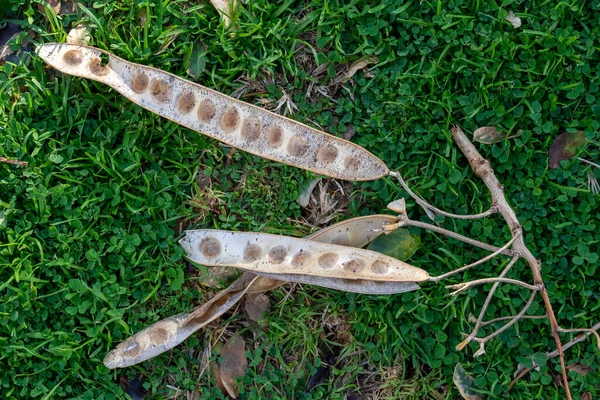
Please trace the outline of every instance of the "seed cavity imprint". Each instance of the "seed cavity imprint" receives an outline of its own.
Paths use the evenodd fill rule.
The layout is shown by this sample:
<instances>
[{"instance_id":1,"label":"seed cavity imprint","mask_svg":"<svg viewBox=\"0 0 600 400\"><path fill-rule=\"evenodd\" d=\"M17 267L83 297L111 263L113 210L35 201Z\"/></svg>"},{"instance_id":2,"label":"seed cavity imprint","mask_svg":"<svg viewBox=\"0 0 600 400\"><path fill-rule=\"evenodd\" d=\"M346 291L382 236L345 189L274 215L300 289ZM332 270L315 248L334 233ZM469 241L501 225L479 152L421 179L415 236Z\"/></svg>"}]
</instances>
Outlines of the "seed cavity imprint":
<instances>
[{"instance_id":1,"label":"seed cavity imprint","mask_svg":"<svg viewBox=\"0 0 600 400\"><path fill-rule=\"evenodd\" d=\"M70 50L64 53L63 57L64 61L68 64L74 66L80 65L83 59L82 52L79 50Z\"/></svg>"},{"instance_id":2,"label":"seed cavity imprint","mask_svg":"<svg viewBox=\"0 0 600 400\"><path fill-rule=\"evenodd\" d=\"M323 164L330 164L334 162L338 155L338 151L336 147L331 144L327 143L320 147L317 153L317 160Z\"/></svg>"},{"instance_id":3,"label":"seed cavity imprint","mask_svg":"<svg viewBox=\"0 0 600 400\"><path fill-rule=\"evenodd\" d=\"M164 103L168 102L171 98L172 94L172 90L168 83L161 79L153 78L150 83L150 87L151 95L156 101L160 103Z\"/></svg>"},{"instance_id":4,"label":"seed cavity imprint","mask_svg":"<svg viewBox=\"0 0 600 400\"><path fill-rule=\"evenodd\" d=\"M255 244L248 243L245 248L244 250L243 257L244 261L250 263L256 261L261 258L262 254L262 250L261 247Z\"/></svg>"},{"instance_id":5,"label":"seed cavity imprint","mask_svg":"<svg viewBox=\"0 0 600 400\"><path fill-rule=\"evenodd\" d=\"M169 331L166 329L162 327L155 327L150 330L149 335L150 339L153 343L158 345L164 343L169 337Z\"/></svg>"},{"instance_id":6,"label":"seed cavity imprint","mask_svg":"<svg viewBox=\"0 0 600 400\"><path fill-rule=\"evenodd\" d=\"M268 147L272 149L278 148L282 145L284 136L281 128L277 126L272 125L266 128L266 142Z\"/></svg>"},{"instance_id":7,"label":"seed cavity imprint","mask_svg":"<svg viewBox=\"0 0 600 400\"><path fill-rule=\"evenodd\" d=\"M375 261L371 266L371 271L376 274L382 275L387 273L389 269L389 264L385 262L381 261Z\"/></svg>"},{"instance_id":8,"label":"seed cavity imprint","mask_svg":"<svg viewBox=\"0 0 600 400\"><path fill-rule=\"evenodd\" d=\"M343 266L344 271L352 273L356 273L360 271L364 268L364 262L363 262L359 260L351 260L344 263Z\"/></svg>"},{"instance_id":9,"label":"seed cavity imprint","mask_svg":"<svg viewBox=\"0 0 600 400\"><path fill-rule=\"evenodd\" d=\"M311 256L308 252L302 250L296 254L292 259L291 263L293 267L300 268L309 263Z\"/></svg>"},{"instance_id":10,"label":"seed cavity imprint","mask_svg":"<svg viewBox=\"0 0 600 400\"><path fill-rule=\"evenodd\" d=\"M229 107L225 109L221 118L221 127L225 133L230 133L234 131L238 126L240 121L240 117L239 112L235 107Z\"/></svg>"},{"instance_id":11,"label":"seed cavity imprint","mask_svg":"<svg viewBox=\"0 0 600 400\"><path fill-rule=\"evenodd\" d=\"M107 75L110 71L110 67L107 65L103 66L101 63L101 59L98 57L93 57L90 61L88 65L89 69L90 70L92 74L99 76L103 76Z\"/></svg>"},{"instance_id":12,"label":"seed cavity imprint","mask_svg":"<svg viewBox=\"0 0 600 400\"><path fill-rule=\"evenodd\" d=\"M287 150L290 155L294 157L300 157L304 156L307 152L309 147L307 139L303 137L297 135L290 138L288 143Z\"/></svg>"},{"instance_id":13,"label":"seed cavity imprint","mask_svg":"<svg viewBox=\"0 0 600 400\"><path fill-rule=\"evenodd\" d=\"M318 258L318 264L320 268L325 269L331 269L337 264L339 256L335 253L330 252L322 255Z\"/></svg>"},{"instance_id":14,"label":"seed cavity imprint","mask_svg":"<svg viewBox=\"0 0 600 400\"><path fill-rule=\"evenodd\" d=\"M361 166L362 165L362 161L359 157L355 156L348 156L344 161L344 167L350 171L353 172L357 172Z\"/></svg>"},{"instance_id":15,"label":"seed cavity imprint","mask_svg":"<svg viewBox=\"0 0 600 400\"><path fill-rule=\"evenodd\" d=\"M241 132L242 138L250 142L254 142L259 138L261 130L261 123L258 119L253 117L250 117L245 119L242 125Z\"/></svg>"},{"instance_id":16,"label":"seed cavity imprint","mask_svg":"<svg viewBox=\"0 0 600 400\"><path fill-rule=\"evenodd\" d=\"M149 79L147 75L144 73L138 73L133 77L131 86L133 91L136 93L140 94L144 93L147 89L149 83Z\"/></svg>"},{"instance_id":17,"label":"seed cavity imprint","mask_svg":"<svg viewBox=\"0 0 600 400\"><path fill-rule=\"evenodd\" d=\"M203 256L211 258L218 256L221 252L221 244L217 239L210 237L201 240L200 245L200 250Z\"/></svg>"},{"instance_id":18,"label":"seed cavity imprint","mask_svg":"<svg viewBox=\"0 0 600 400\"><path fill-rule=\"evenodd\" d=\"M278 264L282 263L287 255L287 251L285 247L283 245L279 245L270 249L269 253L268 254L271 262L277 264Z\"/></svg>"},{"instance_id":19,"label":"seed cavity imprint","mask_svg":"<svg viewBox=\"0 0 600 400\"><path fill-rule=\"evenodd\" d=\"M203 99L200 103L198 110L198 119L202 122L206 123L213 119L216 114L216 106L212 101L208 99Z\"/></svg>"},{"instance_id":20,"label":"seed cavity imprint","mask_svg":"<svg viewBox=\"0 0 600 400\"><path fill-rule=\"evenodd\" d=\"M196 103L196 99L194 94L191 92L185 92L179 97L178 104L178 108L179 112L183 114L187 114L191 112L194 108Z\"/></svg>"}]
</instances>

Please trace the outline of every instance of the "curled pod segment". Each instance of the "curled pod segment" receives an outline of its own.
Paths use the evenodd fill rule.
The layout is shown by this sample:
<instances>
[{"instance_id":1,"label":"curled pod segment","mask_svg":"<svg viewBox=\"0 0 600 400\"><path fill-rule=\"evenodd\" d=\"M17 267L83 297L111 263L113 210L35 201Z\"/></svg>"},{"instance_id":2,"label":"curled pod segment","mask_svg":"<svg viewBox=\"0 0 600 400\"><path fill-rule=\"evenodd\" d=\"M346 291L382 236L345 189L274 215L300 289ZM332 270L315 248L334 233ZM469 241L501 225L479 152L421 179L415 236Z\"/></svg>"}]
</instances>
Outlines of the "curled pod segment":
<instances>
[{"instance_id":1,"label":"curled pod segment","mask_svg":"<svg viewBox=\"0 0 600 400\"><path fill-rule=\"evenodd\" d=\"M378 179L389 174L387 166L376 156L359 146L274 113L244 102L155 68L129 62L97 48L75 45L51 43L38 46L37 53L48 64L64 73L98 81L106 84L140 106L190 129L200 132L232 146L259 156L340 179L361 181ZM101 56L108 57L108 64L102 65Z\"/></svg>"},{"instance_id":2,"label":"curled pod segment","mask_svg":"<svg viewBox=\"0 0 600 400\"><path fill-rule=\"evenodd\" d=\"M189 258L200 264L210 266L231 266L257 273L297 274L335 278L403 282L420 282L428 280L429 276L426 271L385 255L371 251L339 245L325 244L309 240L261 233L236 232L217 230L191 230L179 241Z\"/></svg>"}]
</instances>

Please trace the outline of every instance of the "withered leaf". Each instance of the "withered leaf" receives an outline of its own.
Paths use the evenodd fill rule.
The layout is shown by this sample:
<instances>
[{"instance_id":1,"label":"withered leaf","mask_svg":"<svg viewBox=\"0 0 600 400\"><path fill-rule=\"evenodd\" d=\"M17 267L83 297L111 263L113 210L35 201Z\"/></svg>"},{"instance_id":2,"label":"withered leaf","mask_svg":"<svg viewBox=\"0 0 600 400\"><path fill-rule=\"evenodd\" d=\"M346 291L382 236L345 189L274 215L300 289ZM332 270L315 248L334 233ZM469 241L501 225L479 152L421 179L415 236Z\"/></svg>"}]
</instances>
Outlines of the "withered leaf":
<instances>
[{"instance_id":1,"label":"withered leaf","mask_svg":"<svg viewBox=\"0 0 600 400\"><path fill-rule=\"evenodd\" d=\"M91 38L88 26L84 24L79 24L69 32L66 41L69 44L81 45L85 45L89 44Z\"/></svg>"},{"instance_id":2,"label":"withered leaf","mask_svg":"<svg viewBox=\"0 0 600 400\"><path fill-rule=\"evenodd\" d=\"M59 0L43 0L42 2L38 4L38 11L43 15L48 18L47 9L47 7L51 8L57 16L60 13L61 9L61 1Z\"/></svg>"},{"instance_id":3,"label":"withered leaf","mask_svg":"<svg viewBox=\"0 0 600 400\"><path fill-rule=\"evenodd\" d=\"M256 322L260 322L264 315L270 308L270 301L268 297L264 294L260 293L251 293L246 295L246 298L244 304L244 308L250 320Z\"/></svg>"},{"instance_id":4,"label":"withered leaf","mask_svg":"<svg viewBox=\"0 0 600 400\"><path fill-rule=\"evenodd\" d=\"M378 57L374 56L366 56L352 63L349 68L345 75L342 77L341 82L344 82L350 79L360 70L366 67L371 64L378 63Z\"/></svg>"},{"instance_id":5,"label":"withered leaf","mask_svg":"<svg viewBox=\"0 0 600 400\"><path fill-rule=\"evenodd\" d=\"M568 366L567 365L567 370L575 372L583 376L585 376L589 374L592 370L591 366L584 365L577 363L575 363Z\"/></svg>"},{"instance_id":6,"label":"withered leaf","mask_svg":"<svg viewBox=\"0 0 600 400\"><path fill-rule=\"evenodd\" d=\"M457 363L454 372L453 377L453 381L460 393L464 400L481 400L484 398L478 394L473 390L474 384L474 380L472 376L467 373L460 363Z\"/></svg>"},{"instance_id":7,"label":"withered leaf","mask_svg":"<svg viewBox=\"0 0 600 400\"><path fill-rule=\"evenodd\" d=\"M510 22L513 26L514 28L518 28L522 25L522 21L520 17L516 16L515 16L513 11L509 11L507 17L504 19Z\"/></svg>"},{"instance_id":8,"label":"withered leaf","mask_svg":"<svg viewBox=\"0 0 600 400\"><path fill-rule=\"evenodd\" d=\"M237 6L237 0L211 0L211 2L217 11L218 11L225 26L227 28L229 27L232 21L232 14L236 12Z\"/></svg>"},{"instance_id":9,"label":"withered leaf","mask_svg":"<svg viewBox=\"0 0 600 400\"><path fill-rule=\"evenodd\" d=\"M473 139L479 143L488 144L493 144L501 141L506 138L506 133L494 126L485 126L479 128L474 131L473 135Z\"/></svg>"},{"instance_id":10,"label":"withered leaf","mask_svg":"<svg viewBox=\"0 0 600 400\"><path fill-rule=\"evenodd\" d=\"M549 167L553 169L557 168L561 161L569 159L575 155L579 147L580 147L586 143L586 139L585 134L581 131L577 131L575 132L564 132L557 136L550 148L549 153Z\"/></svg>"},{"instance_id":11,"label":"withered leaf","mask_svg":"<svg viewBox=\"0 0 600 400\"><path fill-rule=\"evenodd\" d=\"M221 352L220 373L220 377L223 385L228 395L234 399L238 397L239 393L238 389L235 383L236 379L245 375L248 365L246 357L244 353L245 349L245 341L239 336L233 336L223 347Z\"/></svg>"}]
</instances>

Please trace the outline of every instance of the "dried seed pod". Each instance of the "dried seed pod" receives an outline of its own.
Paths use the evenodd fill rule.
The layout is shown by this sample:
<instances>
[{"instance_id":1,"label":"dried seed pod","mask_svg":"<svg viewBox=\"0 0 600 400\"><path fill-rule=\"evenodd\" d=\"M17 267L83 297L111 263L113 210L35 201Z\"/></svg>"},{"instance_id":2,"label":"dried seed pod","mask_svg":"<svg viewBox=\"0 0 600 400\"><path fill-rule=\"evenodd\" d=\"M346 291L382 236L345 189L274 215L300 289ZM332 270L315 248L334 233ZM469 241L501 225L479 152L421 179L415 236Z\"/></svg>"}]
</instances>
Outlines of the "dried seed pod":
<instances>
[{"instance_id":1,"label":"dried seed pod","mask_svg":"<svg viewBox=\"0 0 600 400\"><path fill-rule=\"evenodd\" d=\"M360 146L263 109L225 95L158 69L126 61L109 53L92 47L64 44L51 43L38 46L37 53L45 62L64 73L98 81L108 85L138 105L179 124L217 139L232 146L259 156L336 178L359 181L378 179L389 174L387 166L378 158ZM101 65L101 55L109 58L108 65Z\"/></svg>"},{"instance_id":2,"label":"dried seed pod","mask_svg":"<svg viewBox=\"0 0 600 400\"><path fill-rule=\"evenodd\" d=\"M311 240L259 233L222 231L223 230L191 230L179 241L189 258L200 264L210 266L231 266L252 272L308 275L335 278L403 282L419 282L428 280L429 276L426 271L380 253L339 245L319 243ZM250 260L244 256L250 246L262 249L260 257ZM217 254L203 250L207 242L218 243L223 250ZM310 256L302 263L293 264L294 257L303 253Z\"/></svg>"},{"instance_id":3,"label":"dried seed pod","mask_svg":"<svg viewBox=\"0 0 600 400\"><path fill-rule=\"evenodd\" d=\"M160 354L176 346L187 338L194 332L216 319L240 300L251 285L258 277L253 274L244 274L228 288L222 291L206 303L195 310L164 319L137 333L120 344L107 355L103 361L105 366L109 368L122 368L137 364Z\"/></svg>"}]
</instances>

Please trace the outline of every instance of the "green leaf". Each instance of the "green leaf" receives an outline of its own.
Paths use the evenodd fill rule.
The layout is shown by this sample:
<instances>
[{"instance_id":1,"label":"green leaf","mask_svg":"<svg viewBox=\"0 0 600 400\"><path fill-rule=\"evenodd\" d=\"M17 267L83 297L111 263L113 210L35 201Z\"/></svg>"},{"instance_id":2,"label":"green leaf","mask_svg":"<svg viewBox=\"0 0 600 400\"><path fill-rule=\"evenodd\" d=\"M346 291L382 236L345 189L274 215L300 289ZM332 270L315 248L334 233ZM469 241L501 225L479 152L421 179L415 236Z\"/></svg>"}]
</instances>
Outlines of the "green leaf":
<instances>
[{"instance_id":1,"label":"green leaf","mask_svg":"<svg viewBox=\"0 0 600 400\"><path fill-rule=\"evenodd\" d=\"M419 248L420 244L419 240L407 229L397 229L386 235L384 234L379 236L369 244L368 249L374 251L390 256L403 261L406 260L415 253L415 251Z\"/></svg>"},{"instance_id":2,"label":"green leaf","mask_svg":"<svg viewBox=\"0 0 600 400\"><path fill-rule=\"evenodd\" d=\"M474 380L471 375L467 374L465 370L460 363L457 363L454 372L453 377L453 381L458 389L462 397L467 400L480 400L484 399L474 391L472 390L474 386Z\"/></svg>"},{"instance_id":3,"label":"green leaf","mask_svg":"<svg viewBox=\"0 0 600 400\"><path fill-rule=\"evenodd\" d=\"M567 160L574 156L577 152L579 148L587 142L585 134L581 131L577 131L575 132L563 132L555 139L549 151L549 167L553 169L559 166L560 161Z\"/></svg>"},{"instance_id":4,"label":"green leaf","mask_svg":"<svg viewBox=\"0 0 600 400\"><path fill-rule=\"evenodd\" d=\"M207 59L206 54L207 47L204 43L200 42L196 42L193 46L189 60L189 65L187 71L188 75L189 75L195 79L198 79L200 75L201 75L205 68Z\"/></svg>"}]
</instances>

